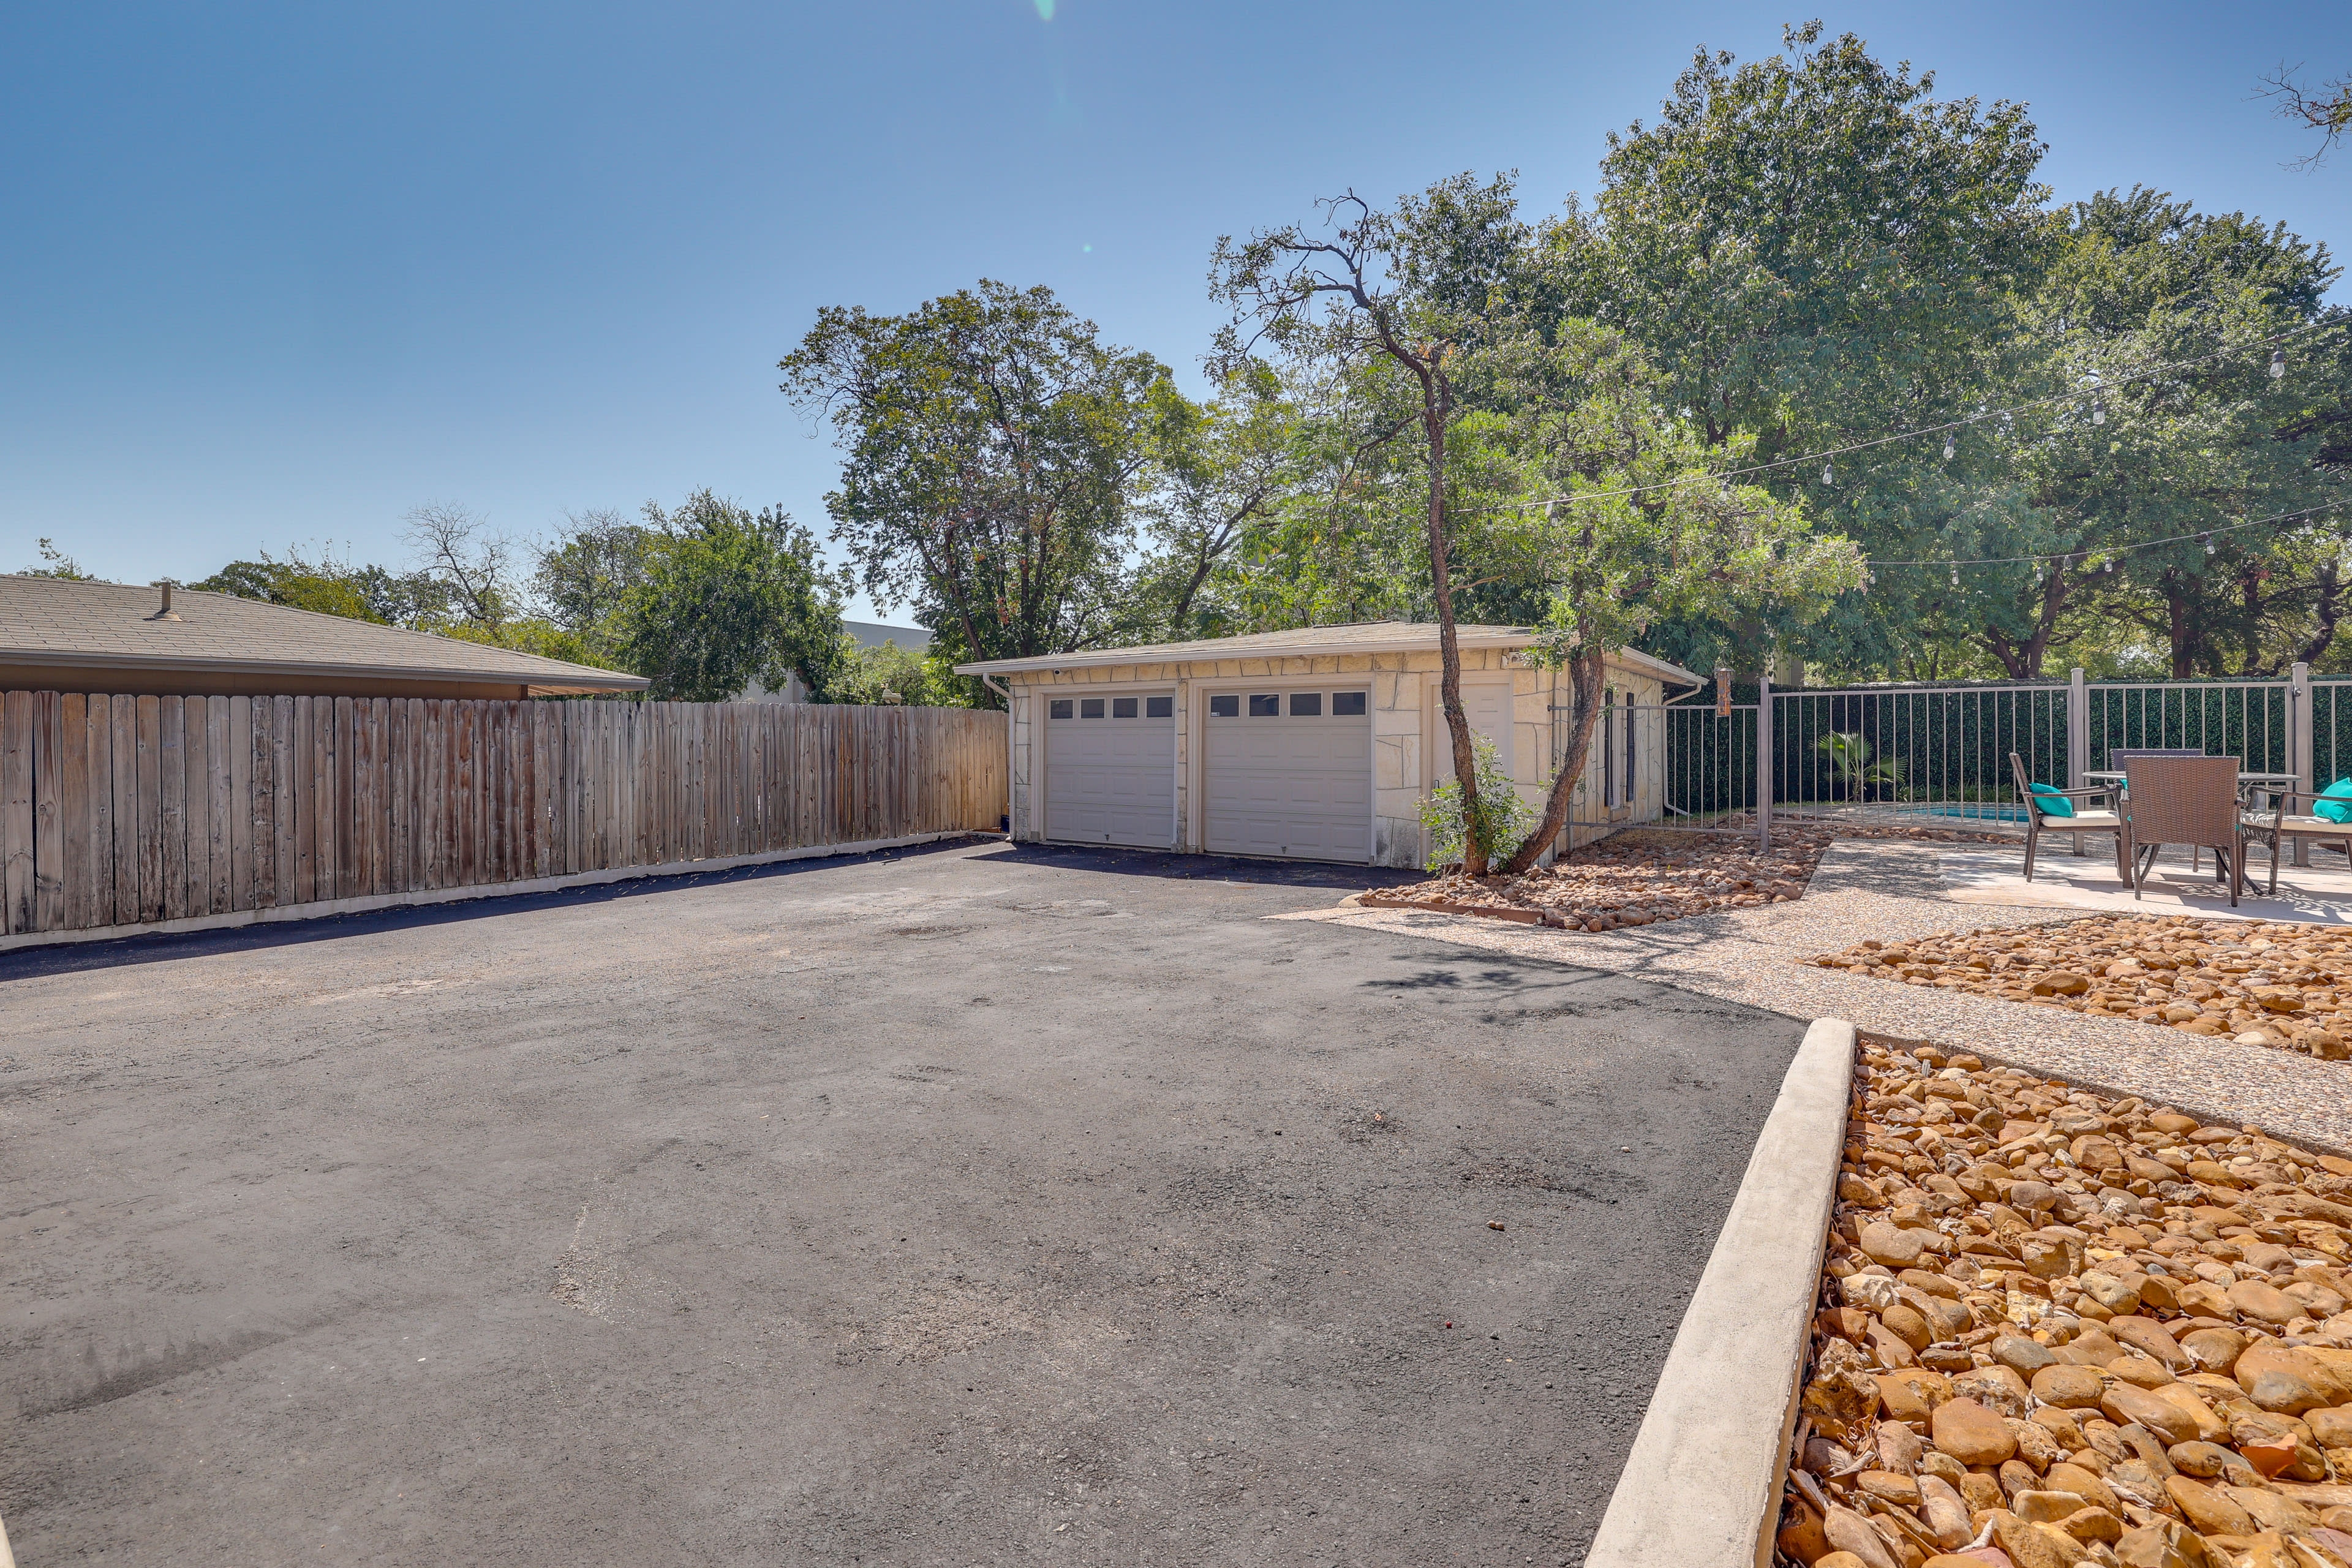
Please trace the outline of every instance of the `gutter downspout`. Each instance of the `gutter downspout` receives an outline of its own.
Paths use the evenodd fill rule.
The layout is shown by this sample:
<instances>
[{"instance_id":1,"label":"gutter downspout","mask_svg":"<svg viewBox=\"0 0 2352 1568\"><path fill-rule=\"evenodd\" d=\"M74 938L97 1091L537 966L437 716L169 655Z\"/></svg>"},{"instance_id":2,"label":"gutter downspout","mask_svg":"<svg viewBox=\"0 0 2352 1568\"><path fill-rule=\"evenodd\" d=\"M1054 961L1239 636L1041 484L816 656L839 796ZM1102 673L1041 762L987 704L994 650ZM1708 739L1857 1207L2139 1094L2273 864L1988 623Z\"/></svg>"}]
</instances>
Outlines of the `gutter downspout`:
<instances>
[{"instance_id":1,"label":"gutter downspout","mask_svg":"<svg viewBox=\"0 0 2352 1568\"><path fill-rule=\"evenodd\" d=\"M1004 830L1008 842L1012 841L1012 806L1013 803L1014 772L1014 747L1013 727L1013 695L1009 689L999 684L992 675L981 671L980 678L983 685L1004 700L1007 721L1007 808L1003 820Z\"/></svg>"}]
</instances>

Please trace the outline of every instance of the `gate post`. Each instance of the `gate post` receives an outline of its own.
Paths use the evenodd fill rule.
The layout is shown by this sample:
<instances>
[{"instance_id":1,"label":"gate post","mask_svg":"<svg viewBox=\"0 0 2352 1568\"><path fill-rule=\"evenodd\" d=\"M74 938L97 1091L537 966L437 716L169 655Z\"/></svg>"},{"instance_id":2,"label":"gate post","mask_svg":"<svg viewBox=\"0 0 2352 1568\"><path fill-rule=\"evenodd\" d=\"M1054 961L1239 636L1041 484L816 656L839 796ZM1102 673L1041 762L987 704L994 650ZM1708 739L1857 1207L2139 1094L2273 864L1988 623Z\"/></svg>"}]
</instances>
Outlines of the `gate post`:
<instances>
[{"instance_id":1,"label":"gate post","mask_svg":"<svg viewBox=\"0 0 2352 1568\"><path fill-rule=\"evenodd\" d=\"M2291 668L2288 698L2289 766L2298 776L2297 789L2305 796L2305 815L2312 814L2308 795L2317 787L2315 763L2315 719L2309 664L2297 661ZM2294 838L2294 865L2308 867L2309 842L2299 834Z\"/></svg>"},{"instance_id":2,"label":"gate post","mask_svg":"<svg viewBox=\"0 0 2352 1568\"><path fill-rule=\"evenodd\" d=\"M2082 789L2089 761L2088 692L2084 670L2078 667L2071 671L2067 712L2068 781L2065 787L2070 790ZM2073 834L2073 853L2079 858L2084 854L2083 835Z\"/></svg>"},{"instance_id":3,"label":"gate post","mask_svg":"<svg viewBox=\"0 0 2352 1568\"><path fill-rule=\"evenodd\" d=\"M1773 745L1773 700L1770 677L1768 672L1759 675L1757 719L1758 818L1760 853L1769 853L1774 786Z\"/></svg>"}]
</instances>

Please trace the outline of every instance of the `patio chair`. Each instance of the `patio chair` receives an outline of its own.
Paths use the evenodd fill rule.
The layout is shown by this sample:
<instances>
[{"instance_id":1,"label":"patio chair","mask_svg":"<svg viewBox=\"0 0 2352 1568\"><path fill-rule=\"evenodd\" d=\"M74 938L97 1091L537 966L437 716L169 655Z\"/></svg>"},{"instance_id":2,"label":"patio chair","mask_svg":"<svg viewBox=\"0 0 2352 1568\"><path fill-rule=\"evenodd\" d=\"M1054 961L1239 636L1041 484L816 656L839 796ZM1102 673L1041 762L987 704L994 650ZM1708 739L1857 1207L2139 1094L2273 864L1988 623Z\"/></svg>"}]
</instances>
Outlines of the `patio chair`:
<instances>
[{"instance_id":1,"label":"patio chair","mask_svg":"<svg viewBox=\"0 0 2352 1568\"><path fill-rule=\"evenodd\" d=\"M2010 758L2017 793L2026 807L2025 879L2033 880L2039 837L2045 831L2061 834L2105 833L2116 836L2118 861L2122 858L2123 821L2114 809L2085 810L2076 804L2074 816L2053 815L2040 803L2042 798L2063 797L2072 805L2111 796L2115 793L2107 787L2051 792L2051 796L2039 798L2030 787L2031 781L2021 755L2011 752Z\"/></svg>"},{"instance_id":2,"label":"patio chair","mask_svg":"<svg viewBox=\"0 0 2352 1568\"><path fill-rule=\"evenodd\" d=\"M2238 792L2239 758L2200 756L2189 757L2140 757L2132 762L2129 779L2119 797L2127 863L2136 900L2142 897L2146 875L2164 844L2213 847L2228 869L2231 906L2237 907L2244 880L2243 843L2253 836L2242 820Z\"/></svg>"},{"instance_id":3,"label":"patio chair","mask_svg":"<svg viewBox=\"0 0 2352 1568\"><path fill-rule=\"evenodd\" d=\"M2156 748L2117 749L2108 751L2108 767L2128 772L2128 763L2133 759L2147 757L2199 757L2206 754L2201 748L2163 749ZM2192 845L2192 873L2201 868L2200 847Z\"/></svg>"},{"instance_id":4,"label":"patio chair","mask_svg":"<svg viewBox=\"0 0 2352 1568\"><path fill-rule=\"evenodd\" d=\"M2288 840L2335 842L2352 862L2352 823L2337 822L2314 815L2297 815L2294 809L2295 801L2314 801L2319 792L2265 788L2266 803L2262 808L2241 812L2241 821L2248 837L2266 844L2271 858L2267 894L2276 895L2282 843Z\"/></svg>"}]
</instances>

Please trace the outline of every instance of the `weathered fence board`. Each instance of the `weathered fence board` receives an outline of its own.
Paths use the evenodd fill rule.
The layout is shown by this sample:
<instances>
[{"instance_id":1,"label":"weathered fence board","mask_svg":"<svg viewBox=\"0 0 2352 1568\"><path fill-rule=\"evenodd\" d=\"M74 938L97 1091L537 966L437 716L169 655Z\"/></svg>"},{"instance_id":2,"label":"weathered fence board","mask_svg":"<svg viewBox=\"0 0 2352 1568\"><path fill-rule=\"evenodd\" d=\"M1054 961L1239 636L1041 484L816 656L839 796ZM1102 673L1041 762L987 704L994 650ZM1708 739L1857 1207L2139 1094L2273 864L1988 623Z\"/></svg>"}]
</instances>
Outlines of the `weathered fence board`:
<instances>
[{"instance_id":1,"label":"weathered fence board","mask_svg":"<svg viewBox=\"0 0 2352 1568\"><path fill-rule=\"evenodd\" d=\"M0 843L5 843L5 860L0 862L0 897L5 897L5 906L0 908L0 931L12 934L36 930L33 776L34 769L33 693L13 690L0 700Z\"/></svg>"},{"instance_id":2,"label":"weathered fence board","mask_svg":"<svg viewBox=\"0 0 2352 1568\"><path fill-rule=\"evenodd\" d=\"M930 833L995 829L1006 805L1004 715L965 710L641 702L538 702L290 697L164 697L16 691L0 693L0 933L92 929L764 853Z\"/></svg>"}]
</instances>

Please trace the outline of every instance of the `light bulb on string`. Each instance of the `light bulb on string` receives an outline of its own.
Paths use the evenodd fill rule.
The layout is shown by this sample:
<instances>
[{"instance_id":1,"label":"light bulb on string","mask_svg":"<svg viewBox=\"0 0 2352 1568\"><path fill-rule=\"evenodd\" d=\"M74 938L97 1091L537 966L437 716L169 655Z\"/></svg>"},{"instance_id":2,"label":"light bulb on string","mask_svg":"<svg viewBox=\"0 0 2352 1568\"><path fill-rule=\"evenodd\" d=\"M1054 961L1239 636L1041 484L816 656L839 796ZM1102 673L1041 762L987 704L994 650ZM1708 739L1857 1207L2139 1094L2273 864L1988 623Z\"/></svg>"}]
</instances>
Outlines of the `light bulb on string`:
<instances>
[{"instance_id":1,"label":"light bulb on string","mask_svg":"<svg viewBox=\"0 0 2352 1568\"><path fill-rule=\"evenodd\" d=\"M1942 451L1943 459L1948 462L1953 458L1956 449L1955 437L1948 433L1945 437Z\"/></svg>"},{"instance_id":2,"label":"light bulb on string","mask_svg":"<svg viewBox=\"0 0 2352 1568\"><path fill-rule=\"evenodd\" d=\"M2106 416L2103 400L2095 395L2091 406L2092 423L2095 426L2102 426L2105 423Z\"/></svg>"},{"instance_id":3,"label":"light bulb on string","mask_svg":"<svg viewBox=\"0 0 2352 1568\"><path fill-rule=\"evenodd\" d=\"M1821 482L1826 487L1834 487L1833 470L1831 465L1825 462L1822 474Z\"/></svg>"},{"instance_id":4,"label":"light bulb on string","mask_svg":"<svg viewBox=\"0 0 2352 1568\"><path fill-rule=\"evenodd\" d=\"M1956 563L1951 567L1950 575L1950 585L1956 589L1961 585Z\"/></svg>"},{"instance_id":5,"label":"light bulb on string","mask_svg":"<svg viewBox=\"0 0 2352 1568\"><path fill-rule=\"evenodd\" d=\"M2283 349L2273 349L2268 366L2268 374L2271 379L2277 380L2284 378L2285 372L2285 357Z\"/></svg>"},{"instance_id":6,"label":"light bulb on string","mask_svg":"<svg viewBox=\"0 0 2352 1568\"><path fill-rule=\"evenodd\" d=\"M2216 546L2211 535L2209 533L2201 536L2205 554L2210 558L2216 553Z\"/></svg>"},{"instance_id":7,"label":"light bulb on string","mask_svg":"<svg viewBox=\"0 0 2352 1568\"><path fill-rule=\"evenodd\" d=\"M2044 570L2042 563L2038 560L2033 563L2033 580L2037 587L2044 582Z\"/></svg>"}]
</instances>

